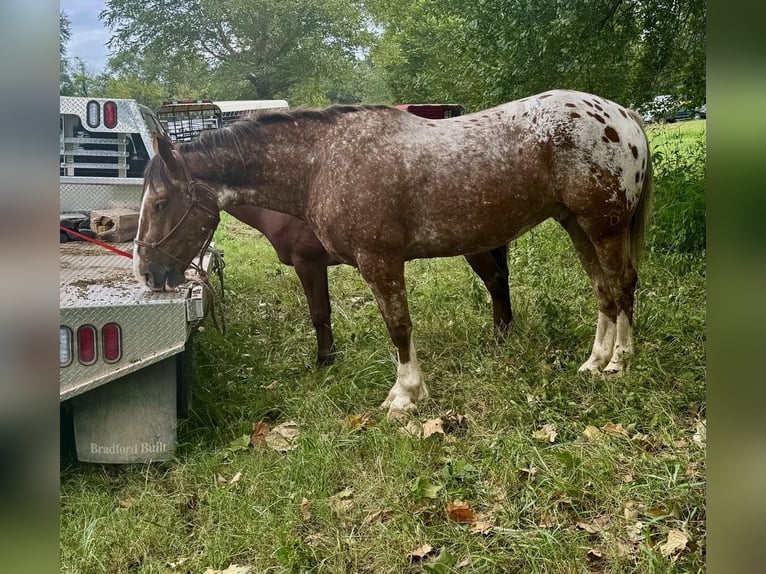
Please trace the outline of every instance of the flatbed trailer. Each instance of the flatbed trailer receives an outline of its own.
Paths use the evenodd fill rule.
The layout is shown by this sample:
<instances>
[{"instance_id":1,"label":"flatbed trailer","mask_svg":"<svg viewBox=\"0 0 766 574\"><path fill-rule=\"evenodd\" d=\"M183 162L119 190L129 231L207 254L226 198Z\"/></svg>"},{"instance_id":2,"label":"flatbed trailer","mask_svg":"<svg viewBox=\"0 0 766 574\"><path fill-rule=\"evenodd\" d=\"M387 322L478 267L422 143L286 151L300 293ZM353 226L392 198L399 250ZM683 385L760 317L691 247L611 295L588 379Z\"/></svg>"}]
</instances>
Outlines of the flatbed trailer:
<instances>
[{"instance_id":1,"label":"flatbed trailer","mask_svg":"<svg viewBox=\"0 0 766 574\"><path fill-rule=\"evenodd\" d=\"M177 418L188 409L192 387L191 338L210 306L210 290L203 287L195 270L187 270L188 282L172 292L151 292L138 283L132 272L132 240L96 244L77 239L98 235L90 220L94 213L138 214L143 188L142 169L153 154L152 133L163 129L153 112L131 100L61 97L60 146L60 401L72 414L77 455L81 461L115 463L144 462L171 458L175 447ZM214 247L203 256L202 269L212 273L221 262Z\"/></svg>"}]
</instances>

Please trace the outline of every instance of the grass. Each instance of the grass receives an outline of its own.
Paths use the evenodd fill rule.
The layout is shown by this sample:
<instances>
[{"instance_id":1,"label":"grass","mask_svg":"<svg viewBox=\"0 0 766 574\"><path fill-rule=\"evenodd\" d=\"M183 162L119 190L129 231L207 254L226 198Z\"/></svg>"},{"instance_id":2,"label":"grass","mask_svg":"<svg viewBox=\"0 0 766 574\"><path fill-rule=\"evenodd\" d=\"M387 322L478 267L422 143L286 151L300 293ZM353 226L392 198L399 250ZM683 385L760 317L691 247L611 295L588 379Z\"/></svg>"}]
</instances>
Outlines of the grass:
<instances>
[{"instance_id":1,"label":"grass","mask_svg":"<svg viewBox=\"0 0 766 574\"><path fill-rule=\"evenodd\" d=\"M576 369L589 353L596 322L595 298L563 231L549 221L512 244L509 257L515 320L510 338L499 346L491 338L491 312L482 285L460 258L413 261L406 268L417 351L432 394L414 418L418 424L441 416L446 432L425 439L405 433L378 408L395 377L394 352L372 296L354 269L340 265L329 270L334 327L340 354L333 367L314 369L315 341L298 278L253 231L226 217L215 237L226 256L228 336L221 337L208 322L196 338L194 411L180 426L180 444L174 460L162 464L115 466L79 463L63 455L61 474L61 571L68 573L202 573L238 565L251 567L251 573L368 573L469 572L473 573L702 572L705 568L705 448L699 432L705 419L705 257L701 249L681 250L657 239L664 231L653 225L637 293L636 330L637 354L628 373L619 379L580 376ZM244 446L254 424L261 421L272 426L294 420L300 431L296 449L286 452ZM661 550L671 531L683 531L690 541L682 551L665 556ZM447 505L459 500L470 505L474 524L451 521ZM662 209L674 196L660 167L655 207ZM556 425L553 443L533 438L544 425ZM435 549L421 560L407 555L426 543ZM676 125L650 132L654 145ZM374 424L361 428L353 422L367 413ZM670 142L668 154L680 153Z\"/></svg>"}]
</instances>

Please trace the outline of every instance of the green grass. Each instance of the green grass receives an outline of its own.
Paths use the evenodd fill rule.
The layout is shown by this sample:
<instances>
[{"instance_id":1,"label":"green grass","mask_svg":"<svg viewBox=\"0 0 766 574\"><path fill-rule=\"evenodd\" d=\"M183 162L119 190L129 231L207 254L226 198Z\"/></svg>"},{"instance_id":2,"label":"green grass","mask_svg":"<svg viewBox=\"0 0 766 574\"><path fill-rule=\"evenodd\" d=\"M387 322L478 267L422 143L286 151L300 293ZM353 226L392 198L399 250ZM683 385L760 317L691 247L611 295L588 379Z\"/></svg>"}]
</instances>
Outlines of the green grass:
<instances>
[{"instance_id":1,"label":"green grass","mask_svg":"<svg viewBox=\"0 0 766 574\"><path fill-rule=\"evenodd\" d=\"M680 250L656 238L665 231L653 224L638 287L635 333L638 352L622 379L581 377L576 369L590 352L597 312L590 286L563 231L549 221L512 244L509 257L515 320L510 338L499 346L491 338L491 313L484 289L461 258L413 261L407 265L407 282L419 358L432 394L414 417L419 423L451 413L465 416L465 421L425 440L405 434L378 409L395 377L394 352L372 296L354 268L330 268L334 329L340 353L333 367L314 369L315 341L299 282L291 269L281 265L266 242L230 218L225 218L215 239L226 255L228 335L223 339L208 322L196 338L194 411L180 426L180 444L174 460L162 464L115 466L84 464L63 456L61 475L61 571L69 573L201 573L235 564L251 566L251 572L395 573L438 572L505 573L685 573L705 570L705 448L693 438L705 416L705 257L700 248ZM268 448L239 448L235 443L261 419L271 425L294 420L301 430L297 448L282 455ZM457 500L468 502L478 518L493 527L481 535L447 518L447 503ZM659 550L671 530L685 531L692 542L673 560ZM627 435L588 440L582 433L589 424L599 428L609 423L622 424ZM659 173L655 208L662 210L675 194ZM546 424L554 424L558 433L554 443L536 441L532 434ZM375 425L359 431L348 418L370 412ZM428 542L436 550L422 561L411 560L407 554ZM654 144L675 125L651 133ZM302 499L310 500L309 518L301 510ZM229 480L241 471L241 481L223 484L218 477Z\"/></svg>"}]
</instances>

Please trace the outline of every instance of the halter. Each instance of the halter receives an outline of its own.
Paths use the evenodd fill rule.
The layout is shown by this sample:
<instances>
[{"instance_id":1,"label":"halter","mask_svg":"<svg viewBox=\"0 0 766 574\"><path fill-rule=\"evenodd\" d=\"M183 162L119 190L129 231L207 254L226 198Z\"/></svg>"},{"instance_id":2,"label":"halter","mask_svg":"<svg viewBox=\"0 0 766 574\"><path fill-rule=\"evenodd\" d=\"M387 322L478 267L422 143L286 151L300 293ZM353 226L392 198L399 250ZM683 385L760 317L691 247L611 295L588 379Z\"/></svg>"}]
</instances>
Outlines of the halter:
<instances>
[{"instance_id":1,"label":"halter","mask_svg":"<svg viewBox=\"0 0 766 574\"><path fill-rule=\"evenodd\" d=\"M218 307L222 308L224 288L223 283L223 270L224 264L221 253L211 250L214 260L213 267L219 278L221 289L220 299L210 283L209 277L203 266L203 257L211 243L216 227L220 220L219 211L211 208L204 204L198 197L197 189L204 191L210 199L215 198L215 191L204 182L191 180L190 174L186 165L182 163L183 168L189 182L185 190L191 201L190 205L180 219L162 239L156 242L146 242L134 238L135 245L154 249L167 256L186 268L187 264L171 253L162 246L183 224L196 206L214 219L214 223L199 251L199 263L194 263L194 256L188 266L194 269L198 276L193 282L200 284L212 295L212 316L214 324L223 335L226 331L225 319L222 310L219 317Z\"/></svg>"},{"instance_id":2,"label":"halter","mask_svg":"<svg viewBox=\"0 0 766 574\"><path fill-rule=\"evenodd\" d=\"M214 232L220 219L219 212L207 206L201 202L197 196L196 190L199 189L205 191L211 199L216 196L215 192L210 186L203 182L191 180L190 174L186 165L182 163L183 168L189 182L186 188L186 193L191 200L191 202L185 213L167 234L160 241L148 243L134 238L134 244L138 246L151 248L156 250L177 262L183 267L187 265L177 257L161 246L181 227L192 211L196 207L213 217L215 221L199 252L199 264L194 264L194 257L189 265L201 275L206 275L202 265L203 257L212 240Z\"/></svg>"}]
</instances>

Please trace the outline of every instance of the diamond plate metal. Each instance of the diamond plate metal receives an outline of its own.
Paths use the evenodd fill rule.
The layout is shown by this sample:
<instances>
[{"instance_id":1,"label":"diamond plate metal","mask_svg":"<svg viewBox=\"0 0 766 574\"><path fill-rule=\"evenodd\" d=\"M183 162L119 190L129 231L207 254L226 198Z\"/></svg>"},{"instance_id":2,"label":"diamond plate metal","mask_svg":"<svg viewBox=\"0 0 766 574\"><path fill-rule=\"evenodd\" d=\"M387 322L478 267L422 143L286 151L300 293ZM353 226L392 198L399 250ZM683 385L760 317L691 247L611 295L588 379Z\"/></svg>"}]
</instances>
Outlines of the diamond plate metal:
<instances>
[{"instance_id":1,"label":"diamond plate metal","mask_svg":"<svg viewBox=\"0 0 766 574\"><path fill-rule=\"evenodd\" d=\"M195 286L187 284L172 292L153 292L140 285L132 275L132 260L89 243L71 242L60 245L61 257L60 286L60 326L70 328L74 343L73 360L69 365L60 368L60 397L62 401L135 371L182 351L194 323L188 319L200 319L203 315L195 308L191 318L187 310L189 297ZM121 326L123 350L122 358L115 365L104 362L100 348L95 364L86 367L77 361L76 334L79 327L86 324L94 326L100 336L102 326L114 322ZM115 245L129 252L132 248L132 244L124 243ZM209 256L202 262L205 269L211 265Z\"/></svg>"}]
</instances>

